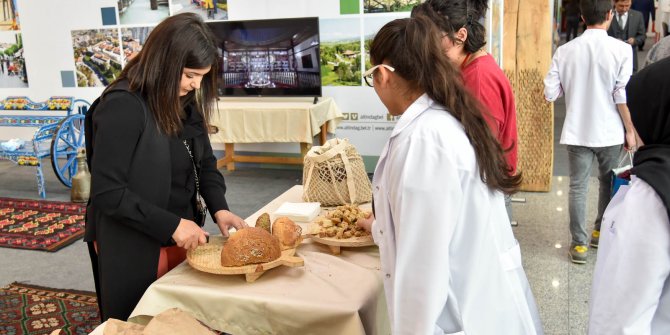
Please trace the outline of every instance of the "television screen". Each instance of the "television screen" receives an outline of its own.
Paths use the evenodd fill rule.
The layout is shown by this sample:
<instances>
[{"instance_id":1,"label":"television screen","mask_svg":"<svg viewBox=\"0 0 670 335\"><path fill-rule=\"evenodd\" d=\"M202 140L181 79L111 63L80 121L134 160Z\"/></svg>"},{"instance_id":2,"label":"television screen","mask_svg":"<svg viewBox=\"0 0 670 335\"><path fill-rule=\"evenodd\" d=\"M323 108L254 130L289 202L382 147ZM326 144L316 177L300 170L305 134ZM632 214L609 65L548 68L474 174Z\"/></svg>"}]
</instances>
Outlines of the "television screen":
<instances>
[{"instance_id":1,"label":"television screen","mask_svg":"<svg viewBox=\"0 0 670 335\"><path fill-rule=\"evenodd\" d=\"M321 96L319 32L318 17L302 18L241 21L224 21L207 23L219 40L220 64L218 83L219 95L226 96Z\"/></svg>"}]
</instances>

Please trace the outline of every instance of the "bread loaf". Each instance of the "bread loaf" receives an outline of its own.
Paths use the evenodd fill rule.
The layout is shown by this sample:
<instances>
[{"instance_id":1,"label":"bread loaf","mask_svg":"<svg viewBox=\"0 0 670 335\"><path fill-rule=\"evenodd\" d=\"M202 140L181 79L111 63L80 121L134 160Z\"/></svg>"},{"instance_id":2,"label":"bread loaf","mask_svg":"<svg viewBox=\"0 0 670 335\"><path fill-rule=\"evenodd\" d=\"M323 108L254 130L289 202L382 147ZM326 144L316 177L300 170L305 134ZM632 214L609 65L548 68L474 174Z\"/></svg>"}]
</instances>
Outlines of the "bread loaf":
<instances>
[{"instance_id":1,"label":"bread loaf","mask_svg":"<svg viewBox=\"0 0 670 335\"><path fill-rule=\"evenodd\" d=\"M292 249L297 247L302 241L302 228L287 217L280 217L275 220L272 227L272 235L276 237L279 241L281 246L281 250Z\"/></svg>"},{"instance_id":2,"label":"bread loaf","mask_svg":"<svg viewBox=\"0 0 670 335\"><path fill-rule=\"evenodd\" d=\"M255 227L250 227L242 229L231 235L229 239L225 242L221 255L221 264L226 267L237 266L270 262L277 259L281 256L281 252L279 240L264 229Z\"/></svg>"}]
</instances>

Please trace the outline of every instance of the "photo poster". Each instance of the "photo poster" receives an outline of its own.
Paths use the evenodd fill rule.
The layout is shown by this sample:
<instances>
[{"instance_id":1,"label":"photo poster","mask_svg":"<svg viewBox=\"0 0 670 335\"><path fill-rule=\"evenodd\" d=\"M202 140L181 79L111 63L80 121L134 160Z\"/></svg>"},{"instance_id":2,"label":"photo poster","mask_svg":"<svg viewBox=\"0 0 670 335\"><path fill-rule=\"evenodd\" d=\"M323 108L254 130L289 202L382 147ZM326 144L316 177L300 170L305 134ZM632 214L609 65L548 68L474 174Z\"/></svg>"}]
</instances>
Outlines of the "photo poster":
<instances>
[{"instance_id":1,"label":"photo poster","mask_svg":"<svg viewBox=\"0 0 670 335\"><path fill-rule=\"evenodd\" d=\"M0 31L0 88L25 88L29 87L28 82L28 73L25 64L22 36L21 32L13 31Z\"/></svg>"},{"instance_id":2,"label":"photo poster","mask_svg":"<svg viewBox=\"0 0 670 335\"><path fill-rule=\"evenodd\" d=\"M17 0L2 0L2 6L0 6L0 31L16 31L20 30L20 22L19 9L17 4Z\"/></svg>"},{"instance_id":3,"label":"photo poster","mask_svg":"<svg viewBox=\"0 0 670 335\"><path fill-rule=\"evenodd\" d=\"M140 51L152 29L166 17L184 12L194 12L207 21L253 20L304 17L318 17L320 26L320 61L311 65L320 67L324 97L332 97L344 115L344 119L338 126L335 136L349 139L364 157L368 171L372 171L378 157L396 122L396 118L390 116L372 88L365 85L361 74L371 66L367 49L377 31L385 24L395 19L408 17L413 6L420 4L420 0L160 0L153 1L107 0L84 0L46 1L37 6L30 6L31 0L7 0L12 5L4 7L0 23L0 98L10 96L26 96L35 101L43 101L52 96L71 96L89 101L97 98L106 85L117 77L125 64ZM242 144L236 150L261 152L298 153L300 148L294 144ZM6 73L11 66L11 74Z\"/></svg>"}]
</instances>

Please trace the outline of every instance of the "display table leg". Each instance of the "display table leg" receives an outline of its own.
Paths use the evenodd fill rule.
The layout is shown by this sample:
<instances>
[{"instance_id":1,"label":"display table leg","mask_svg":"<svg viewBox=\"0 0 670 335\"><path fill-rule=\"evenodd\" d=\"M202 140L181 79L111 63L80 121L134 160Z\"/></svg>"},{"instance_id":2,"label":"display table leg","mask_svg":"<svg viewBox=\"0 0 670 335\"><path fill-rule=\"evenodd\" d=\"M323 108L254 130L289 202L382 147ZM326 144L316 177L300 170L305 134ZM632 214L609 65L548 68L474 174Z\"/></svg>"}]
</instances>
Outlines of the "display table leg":
<instances>
[{"instance_id":1,"label":"display table leg","mask_svg":"<svg viewBox=\"0 0 670 335\"><path fill-rule=\"evenodd\" d=\"M304 159L305 156L311 148L312 146L312 144L308 143L302 143L301 141L300 146L301 157Z\"/></svg>"},{"instance_id":2,"label":"display table leg","mask_svg":"<svg viewBox=\"0 0 670 335\"><path fill-rule=\"evenodd\" d=\"M234 154L234 144L232 143L225 143L225 154L223 158L218 160L217 163L217 169L219 169L225 166L227 170L232 171L236 170L235 169Z\"/></svg>"},{"instance_id":3,"label":"display table leg","mask_svg":"<svg viewBox=\"0 0 670 335\"><path fill-rule=\"evenodd\" d=\"M326 143L327 139L327 127L328 121L321 125L320 140L320 145L322 145L322 146Z\"/></svg>"}]
</instances>

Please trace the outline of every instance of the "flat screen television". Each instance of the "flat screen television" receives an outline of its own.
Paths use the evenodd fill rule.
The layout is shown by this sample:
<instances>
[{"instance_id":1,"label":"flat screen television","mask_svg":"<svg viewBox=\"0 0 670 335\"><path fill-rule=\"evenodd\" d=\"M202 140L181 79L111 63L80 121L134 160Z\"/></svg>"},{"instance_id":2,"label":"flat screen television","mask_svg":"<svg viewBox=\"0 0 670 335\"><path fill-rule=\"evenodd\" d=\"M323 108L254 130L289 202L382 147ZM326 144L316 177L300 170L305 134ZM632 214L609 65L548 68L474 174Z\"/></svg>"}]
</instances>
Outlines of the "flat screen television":
<instances>
[{"instance_id":1,"label":"flat screen television","mask_svg":"<svg viewBox=\"0 0 670 335\"><path fill-rule=\"evenodd\" d=\"M321 97L319 22L317 17L302 18L238 21L223 21L207 23L218 39L220 56L218 86L219 96L298 96Z\"/></svg>"}]
</instances>

